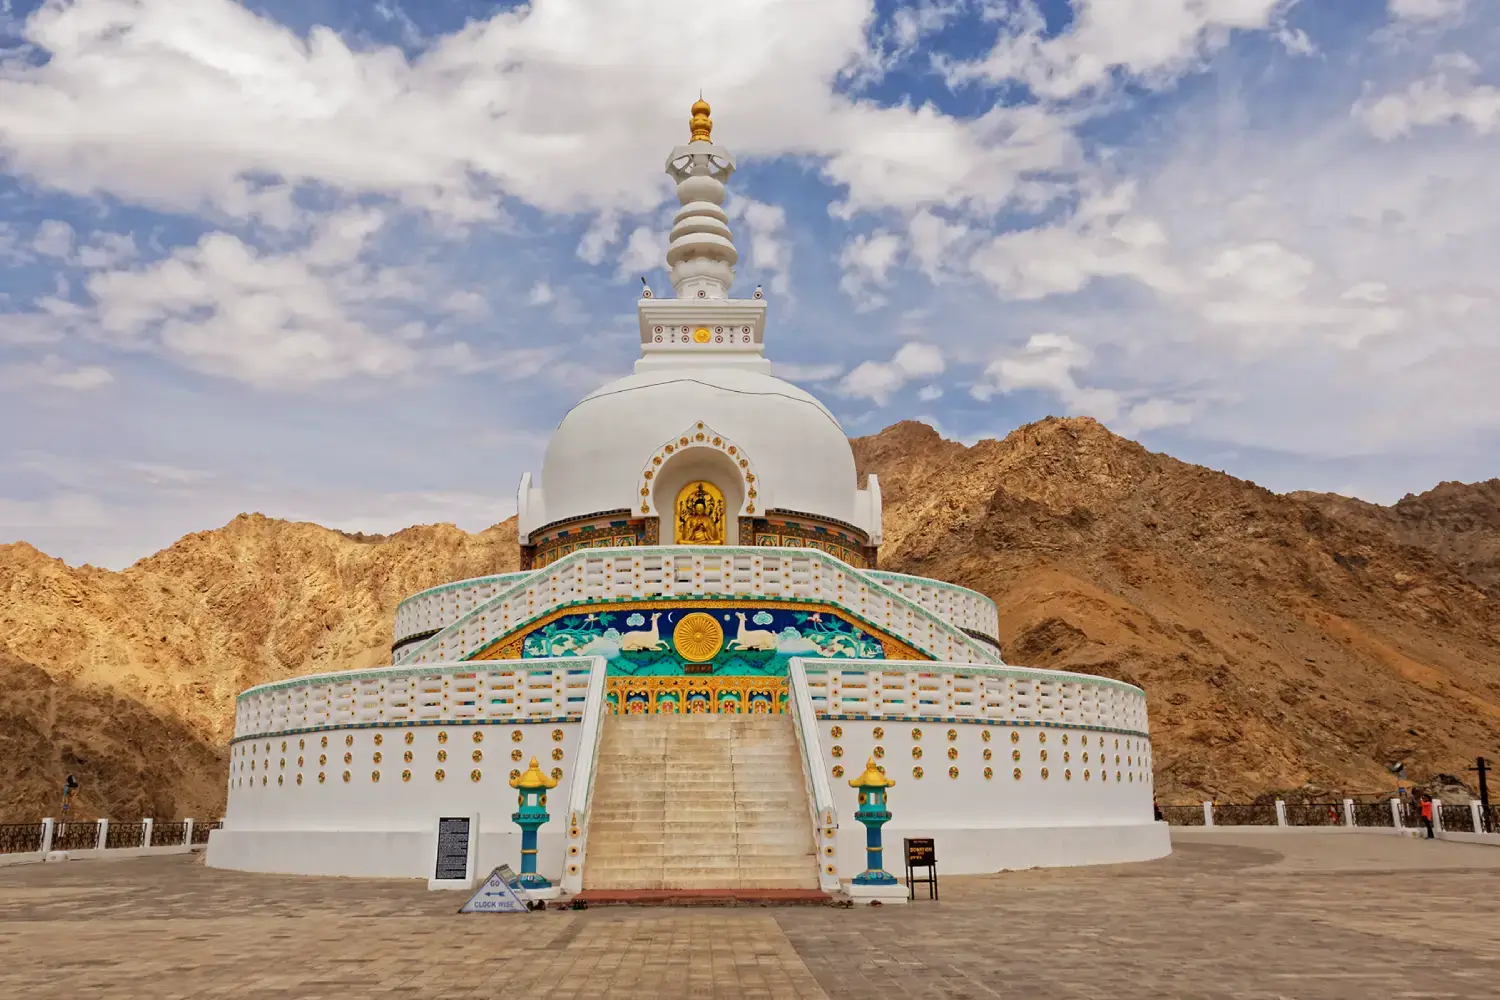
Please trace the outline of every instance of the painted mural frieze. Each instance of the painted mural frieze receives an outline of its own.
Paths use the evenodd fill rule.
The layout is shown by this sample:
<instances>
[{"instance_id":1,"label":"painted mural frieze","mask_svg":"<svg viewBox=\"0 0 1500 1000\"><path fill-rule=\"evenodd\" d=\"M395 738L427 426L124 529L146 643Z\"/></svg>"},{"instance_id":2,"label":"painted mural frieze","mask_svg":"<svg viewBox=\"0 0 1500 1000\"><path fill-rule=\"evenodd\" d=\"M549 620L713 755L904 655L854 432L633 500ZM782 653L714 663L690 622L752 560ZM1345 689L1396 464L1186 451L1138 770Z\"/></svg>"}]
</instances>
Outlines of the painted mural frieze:
<instances>
[{"instance_id":1,"label":"painted mural frieze","mask_svg":"<svg viewBox=\"0 0 1500 1000\"><path fill-rule=\"evenodd\" d=\"M753 605L703 608L680 605L658 610L580 612L560 616L526 634L521 645L521 657L603 656L611 676L658 676L692 674L785 676L791 656L884 660L887 654L882 640L830 611L774 608Z\"/></svg>"}]
</instances>

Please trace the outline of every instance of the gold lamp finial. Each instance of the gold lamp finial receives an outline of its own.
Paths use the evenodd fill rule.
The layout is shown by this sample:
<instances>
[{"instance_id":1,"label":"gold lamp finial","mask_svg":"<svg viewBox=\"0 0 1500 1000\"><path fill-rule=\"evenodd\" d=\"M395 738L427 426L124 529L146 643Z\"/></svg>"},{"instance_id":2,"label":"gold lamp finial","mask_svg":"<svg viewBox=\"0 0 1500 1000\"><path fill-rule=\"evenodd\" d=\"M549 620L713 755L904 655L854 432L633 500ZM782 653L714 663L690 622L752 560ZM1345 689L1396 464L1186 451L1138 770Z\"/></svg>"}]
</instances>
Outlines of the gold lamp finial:
<instances>
[{"instance_id":1,"label":"gold lamp finial","mask_svg":"<svg viewBox=\"0 0 1500 1000\"><path fill-rule=\"evenodd\" d=\"M558 780L541 771L537 757L533 756L529 767L525 772L510 780L509 784L513 787L521 789L549 789L557 786Z\"/></svg>"},{"instance_id":2,"label":"gold lamp finial","mask_svg":"<svg viewBox=\"0 0 1500 1000\"><path fill-rule=\"evenodd\" d=\"M873 756L868 759L866 770L860 775L853 779L849 780L849 786L857 788L884 788L893 786L896 782L881 772Z\"/></svg>"},{"instance_id":3,"label":"gold lamp finial","mask_svg":"<svg viewBox=\"0 0 1500 1000\"><path fill-rule=\"evenodd\" d=\"M710 117L710 106L702 97L700 91L700 98L692 105L690 125L690 142L711 142L712 121Z\"/></svg>"}]
</instances>

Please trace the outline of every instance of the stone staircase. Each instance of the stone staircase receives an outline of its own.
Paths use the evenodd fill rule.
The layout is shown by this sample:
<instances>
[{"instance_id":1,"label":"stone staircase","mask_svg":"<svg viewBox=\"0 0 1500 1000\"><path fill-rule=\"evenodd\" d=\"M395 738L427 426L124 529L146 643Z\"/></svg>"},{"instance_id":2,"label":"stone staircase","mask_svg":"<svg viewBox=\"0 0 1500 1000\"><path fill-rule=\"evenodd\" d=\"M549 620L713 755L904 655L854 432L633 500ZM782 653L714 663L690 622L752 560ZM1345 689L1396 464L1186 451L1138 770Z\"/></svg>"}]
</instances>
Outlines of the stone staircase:
<instances>
[{"instance_id":1,"label":"stone staircase","mask_svg":"<svg viewBox=\"0 0 1500 1000\"><path fill-rule=\"evenodd\" d=\"M818 866L800 756L792 721L787 715L608 716L604 721L595 780L583 881L585 890L818 890Z\"/></svg>"}]
</instances>

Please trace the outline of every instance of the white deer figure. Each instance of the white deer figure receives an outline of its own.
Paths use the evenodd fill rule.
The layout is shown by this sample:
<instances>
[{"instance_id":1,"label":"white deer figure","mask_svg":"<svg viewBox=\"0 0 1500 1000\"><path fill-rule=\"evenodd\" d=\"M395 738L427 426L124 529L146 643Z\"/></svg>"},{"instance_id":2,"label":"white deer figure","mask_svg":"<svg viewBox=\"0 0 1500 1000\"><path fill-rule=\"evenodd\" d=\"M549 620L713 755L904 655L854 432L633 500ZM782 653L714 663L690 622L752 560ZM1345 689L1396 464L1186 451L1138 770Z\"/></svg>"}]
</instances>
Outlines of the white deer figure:
<instances>
[{"instance_id":1,"label":"white deer figure","mask_svg":"<svg viewBox=\"0 0 1500 1000\"><path fill-rule=\"evenodd\" d=\"M651 628L647 630L629 632L622 636L619 643L620 651L651 651L663 649L665 645L660 636L658 621L661 616L662 612L656 612L651 614Z\"/></svg>"},{"instance_id":2,"label":"white deer figure","mask_svg":"<svg viewBox=\"0 0 1500 1000\"><path fill-rule=\"evenodd\" d=\"M741 612L735 612L738 624L735 638L726 645L728 649L739 650L773 651L777 649L778 642L775 634L771 631L759 629L746 629L745 613Z\"/></svg>"}]
</instances>

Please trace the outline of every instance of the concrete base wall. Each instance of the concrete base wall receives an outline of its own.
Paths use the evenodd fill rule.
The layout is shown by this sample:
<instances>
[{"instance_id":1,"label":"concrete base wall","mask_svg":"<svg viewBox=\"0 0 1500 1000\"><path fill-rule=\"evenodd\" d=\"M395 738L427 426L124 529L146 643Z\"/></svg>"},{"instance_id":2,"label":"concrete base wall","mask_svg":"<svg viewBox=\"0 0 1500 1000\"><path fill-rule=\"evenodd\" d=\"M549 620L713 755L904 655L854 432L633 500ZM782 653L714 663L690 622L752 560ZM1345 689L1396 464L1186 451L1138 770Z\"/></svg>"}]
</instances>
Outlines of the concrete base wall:
<instances>
[{"instance_id":1,"label":"concrete base wall","mask_svg":"<svg viewBox=\"0 0 1500 1000\"><path fill-rule=\"evenodd\" d=\"M49 854L35 852L0 855L0 867L11 865L51 861L120 859L184 853L203 849L203 844L189 846L174 845L140 848L87 849L83 850L54 851Z\"/></svg>"},{"instance_id":2,"label":"concrete base wall","mask_svg":"<svg viewBox=\"0 0 1500 1000\"><path fill-rule=\"evenodd\" d=\"M205 863L210 867L265 873L382 878L431 878L435 864L435 833L433 829L383 830L237 830L225 828L212 831ZM520 831L506 816L499 831L487 826L482 816L479 825L475 875L482 876L504 863L520 871ZM566 851L566 832L555 819L538 833L538 872L556 882L561 879Z\"/></svg>"},{"instance_id":3,"label":"concrete base wall","mask_svg":"<svg viewBox=\"0 0 1500 1000\"><path fill-rule=\"evenodd\" d=\"M902 827L893 822L883 828L885 870L901 878L904 874L903 838L933 838L940 875L982 874L1042 867L1066 867L1151 860L1171 854L1171 831L1166 823L1149 822L1141 824L974 828ZM865 829L855 821L841 824L838 837L839 871L851 877L865 868Z\"/></svg>"}]
</instances>

